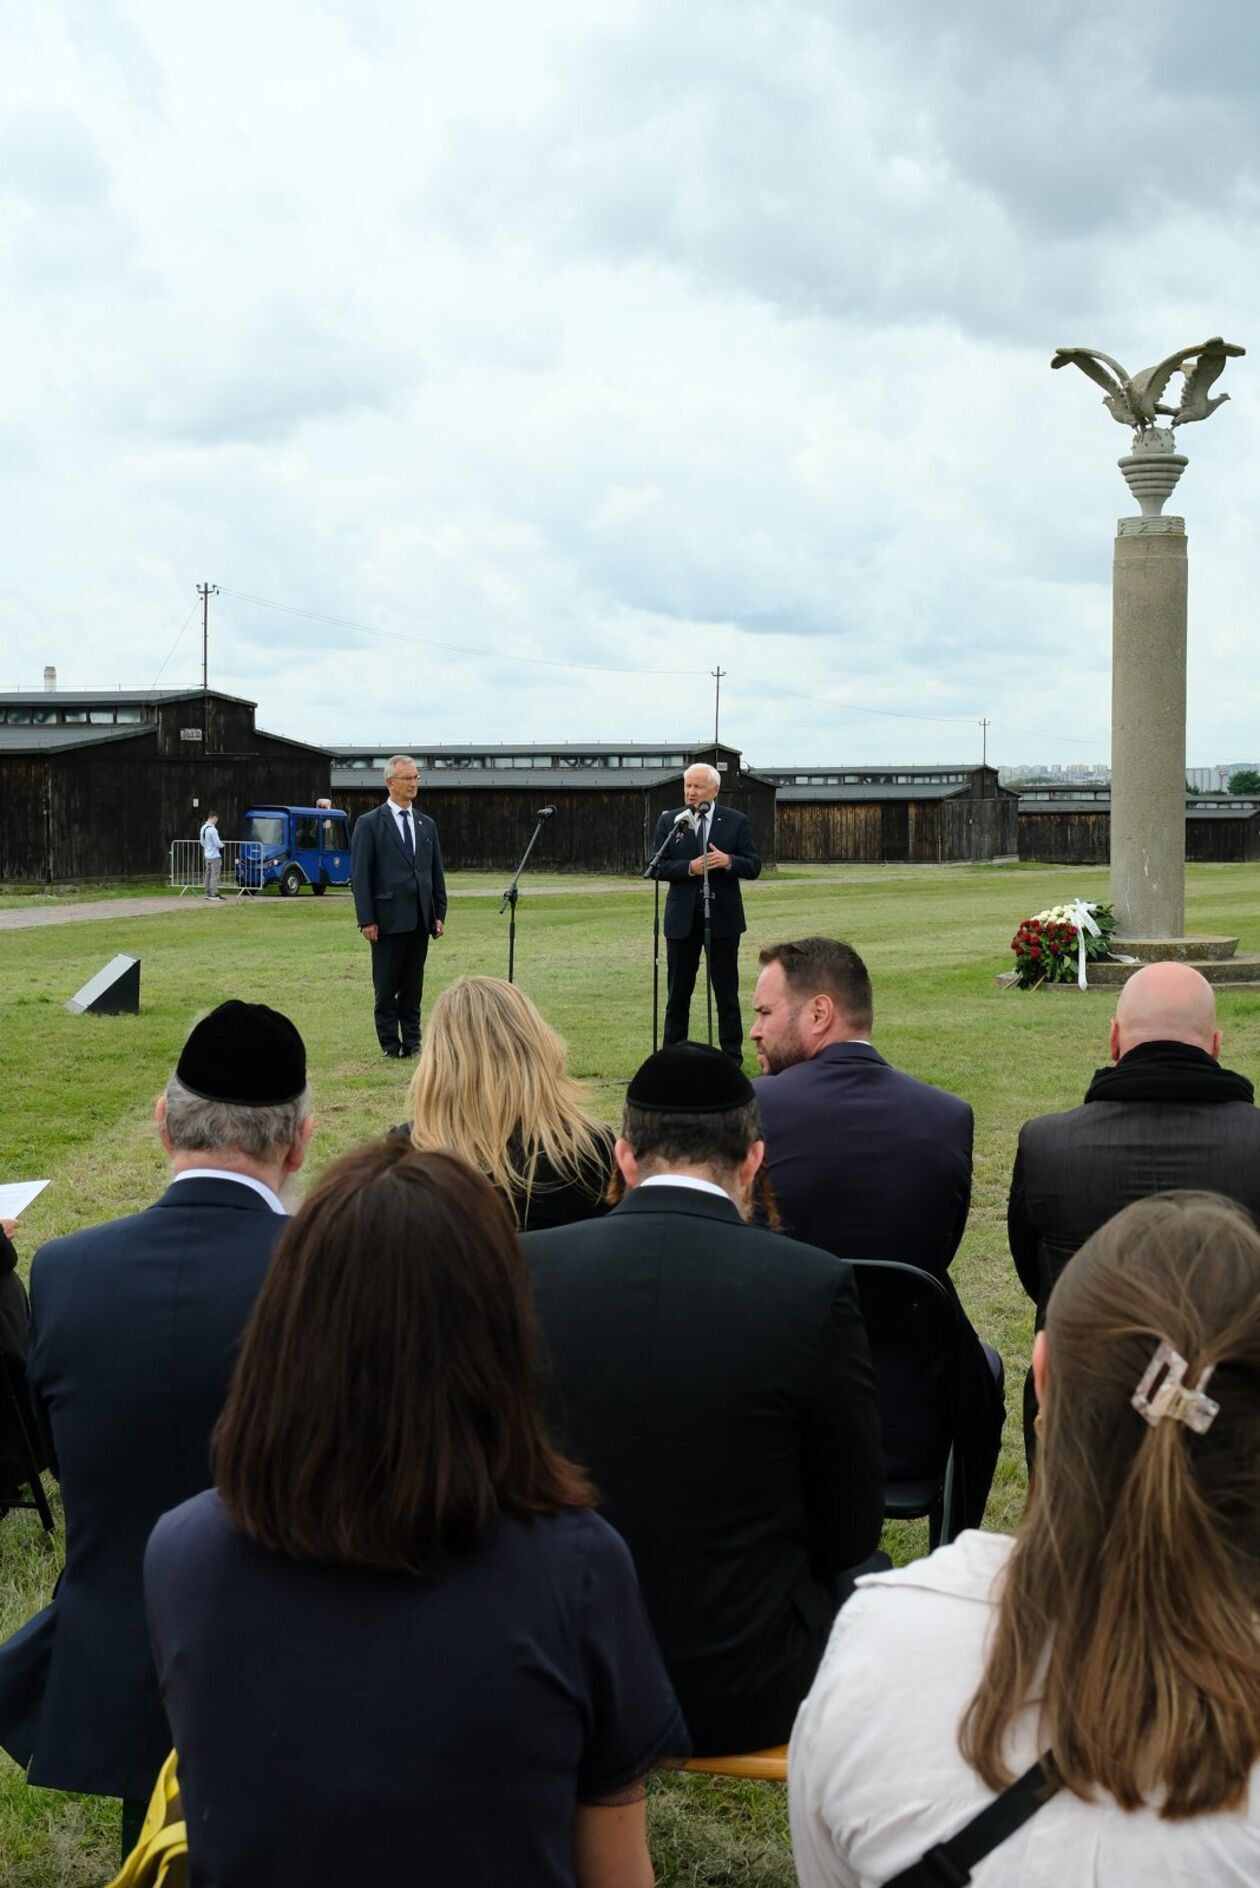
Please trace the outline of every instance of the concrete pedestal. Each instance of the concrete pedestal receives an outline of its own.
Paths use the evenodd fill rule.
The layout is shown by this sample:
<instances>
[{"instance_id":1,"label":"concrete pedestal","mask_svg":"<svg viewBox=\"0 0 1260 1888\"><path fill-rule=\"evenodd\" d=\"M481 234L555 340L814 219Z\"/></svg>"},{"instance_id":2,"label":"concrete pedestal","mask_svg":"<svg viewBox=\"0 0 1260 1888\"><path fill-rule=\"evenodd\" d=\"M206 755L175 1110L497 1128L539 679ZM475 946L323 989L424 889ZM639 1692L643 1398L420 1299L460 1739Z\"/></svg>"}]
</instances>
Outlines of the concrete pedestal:
<instances>
[{"instance_id":1,"label":"concrete pedestal","mask_svg":"<svg viewBox=\"0 0 1260 1888\"><path fill-rule=\"evenodd\" d=\"M1181 937L1184 927L1187 543L1182 518L1148 517L1121 520L1115 545L1113 606L1111 834L1111 892L1119 933L1151 939Z\"/></svg>"}]
</instances>

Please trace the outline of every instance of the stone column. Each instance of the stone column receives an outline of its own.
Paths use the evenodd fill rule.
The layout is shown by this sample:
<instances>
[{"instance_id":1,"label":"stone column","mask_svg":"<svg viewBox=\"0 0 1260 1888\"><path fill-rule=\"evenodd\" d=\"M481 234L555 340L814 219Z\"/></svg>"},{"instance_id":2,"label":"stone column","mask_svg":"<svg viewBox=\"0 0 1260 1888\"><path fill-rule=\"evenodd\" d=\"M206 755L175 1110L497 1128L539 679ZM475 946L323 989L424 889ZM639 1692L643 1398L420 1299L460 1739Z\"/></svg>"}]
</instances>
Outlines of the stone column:
<instances>
[{"instance_id":1,"label":"stone column","mask_svg":"<svg viewBox=\"0 0 1260 1888\"><path fill-rule=\"evenodd\" d=\"M1128 939L1176 938L1184 934L1187 552L1184 519L1162 516L1160 509L1188 461L1174 451L1172 429L1151 429L1118 465L1142 507L1143 516L1119 520L1115 545L1113 588L1112 750L1110 851L1111 889L1119 933Z\"/></svg>"}]
</instances>

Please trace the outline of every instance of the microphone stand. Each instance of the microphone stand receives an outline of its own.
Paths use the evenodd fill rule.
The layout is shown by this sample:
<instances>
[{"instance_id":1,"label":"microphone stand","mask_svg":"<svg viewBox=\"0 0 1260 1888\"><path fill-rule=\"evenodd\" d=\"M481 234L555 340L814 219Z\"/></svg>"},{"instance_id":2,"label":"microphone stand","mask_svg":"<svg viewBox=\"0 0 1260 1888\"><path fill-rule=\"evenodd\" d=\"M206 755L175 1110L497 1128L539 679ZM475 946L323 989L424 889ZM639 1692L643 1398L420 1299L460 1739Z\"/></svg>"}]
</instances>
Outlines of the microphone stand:
<instances>
[{"instance_id":1,"label":"microphone stand","mask_svg":"<svg viewBox=\"0 0 1260 1888\"><path fill-rule=\"evenodd\" d=\"M702 864L703 930L706 982L707 1038L708 1046L713 1047L713 995L711 961L711 896L708 857L711 838L706 834ZM702 817L707 816L710 833L712 820L712 805L702 810Z\"/></svg>"},{"instance_id":2,"label":"microphone stand","mask_svg":"<svg viewBox=\"0 0 1260 1888\"><path fill-rule=\"evenodd\" d=\"M508 973L507 980L510 985L514 980L514 971L516 920L519 881L545 822L554 814L555 808L548 806L538 811L534 830L509 885L503 892L498 915L510 906Z\"/></svg>"},{"instance_id":3,"label":"microphone stand","mask_svg":"<svg viewBox=\"0 0 1260 1888\"><path fill-rule=\"evenodd\" d=\"M651 878L654 883L653 966L652 1031L653 1054L657 1051L659 1044L660 927L660 886L659 867L664 855L673 841L684 828L684 822L676 822L667 833L665 838L641 875L644 879Z\"/></svg>"}]
</instances>

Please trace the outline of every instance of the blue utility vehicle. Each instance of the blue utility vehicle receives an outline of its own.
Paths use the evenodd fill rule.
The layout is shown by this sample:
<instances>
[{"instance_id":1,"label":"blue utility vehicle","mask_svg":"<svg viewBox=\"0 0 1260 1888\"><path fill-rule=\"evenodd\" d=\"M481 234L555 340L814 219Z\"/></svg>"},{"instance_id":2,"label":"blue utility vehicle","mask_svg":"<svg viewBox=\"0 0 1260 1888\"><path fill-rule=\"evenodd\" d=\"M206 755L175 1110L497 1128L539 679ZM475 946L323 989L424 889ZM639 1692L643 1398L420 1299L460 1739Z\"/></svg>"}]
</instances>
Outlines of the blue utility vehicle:
<instances>
[{"instance_id":1,"label":"blue utility vehicle","mask_svg":"<svg viewBox=\"0 0 1260 1888\"><path fill-rule=\"evenodd\" d=\"M329 885L344 887L350 884L351 868L348 815L344 810L298 806L262 806L247 810L243 823L241 853L236 869L237 882L247 891L257 891L276 883L282 896L294 896L308 883L316 896L322 895Z\"/></svg>"}]
</instances>

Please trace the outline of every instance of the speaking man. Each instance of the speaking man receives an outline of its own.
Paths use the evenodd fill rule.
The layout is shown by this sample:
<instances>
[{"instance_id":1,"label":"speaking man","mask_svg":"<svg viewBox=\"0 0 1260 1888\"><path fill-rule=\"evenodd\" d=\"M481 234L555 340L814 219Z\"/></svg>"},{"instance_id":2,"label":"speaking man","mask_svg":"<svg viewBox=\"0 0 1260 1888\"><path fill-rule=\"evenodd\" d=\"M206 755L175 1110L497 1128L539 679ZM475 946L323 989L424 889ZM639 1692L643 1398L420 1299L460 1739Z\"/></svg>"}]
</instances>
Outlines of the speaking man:
<instances>
[{"instance_id":1,"label":"speaking man","mask_svg":"<svg viewBox=\"0 0 1260 1888\"><path fill-rule=\"evenodd\" d=\"M397 754L385 764L384 778L388 796L381 806L357 819L352 832L352 882L358 926L371 947L377 1036L384 1056L394 1059L414 1057L420 1051L423 978L429 939L443 936L447 899L440 844L434 820L413 809L420 778L413 758Z\"/></svg>"},{"instance_id":2,"label":"speaking man","mask_svg":"<svg viewBox=\"0 0 1260 1888\"><path fill-rule=\"evenodd\" d=\"M704 881L707 862L710 909L708 970L718 1017L720 1049L735 1061L742 1061L743 1033L738 991L738 943L746 926L739 880L758 878L762 866L746 815L717 805L722 776L710 765L698 762L684 772L685 807L662 813L653 838L653 853L669 841L657 874L669 882L664 921L668 977L664 1035L665 1046L688 1039L691 1001L705 939Z\"/></svg>"}]
</instances>

